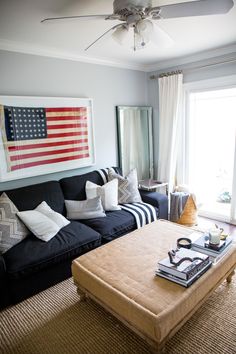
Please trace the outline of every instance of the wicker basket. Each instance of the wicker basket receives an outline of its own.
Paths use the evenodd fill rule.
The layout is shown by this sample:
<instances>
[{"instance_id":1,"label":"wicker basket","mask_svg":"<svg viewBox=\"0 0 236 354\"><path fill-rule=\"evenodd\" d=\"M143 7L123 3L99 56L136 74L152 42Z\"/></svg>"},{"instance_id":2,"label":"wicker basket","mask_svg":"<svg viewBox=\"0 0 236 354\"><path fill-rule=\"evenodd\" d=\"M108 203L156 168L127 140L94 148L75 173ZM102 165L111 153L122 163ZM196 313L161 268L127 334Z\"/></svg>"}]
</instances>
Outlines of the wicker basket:
<instances>
[{"instance_id":1,"label":"wicker basket","mask_svg":"<svg viewBox=\"0 0 236 354\"><path fill-rule=\"evenodd\" d=\"M193 196L190 194L185 205L183 212L181 216L176 222L179 224L185 225L188 226L192 226L197 224L197 207L194 200Z\"/></svg>"}]
</instances>

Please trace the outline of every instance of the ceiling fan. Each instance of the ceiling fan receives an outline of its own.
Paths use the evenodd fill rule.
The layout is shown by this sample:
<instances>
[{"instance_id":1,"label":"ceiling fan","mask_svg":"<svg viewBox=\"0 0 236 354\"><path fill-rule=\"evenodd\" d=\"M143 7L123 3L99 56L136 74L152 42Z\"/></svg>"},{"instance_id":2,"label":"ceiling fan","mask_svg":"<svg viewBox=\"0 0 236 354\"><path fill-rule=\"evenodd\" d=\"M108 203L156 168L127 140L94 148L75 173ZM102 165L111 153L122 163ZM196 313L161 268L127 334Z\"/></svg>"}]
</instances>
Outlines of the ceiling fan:
<instances>
[{"instance_id":1,"label":"ceiling fan","mask_svg":"<svg viewBox=\"0 0 236 354\"><path fill-rule=\"evenodd\" d=\"M149 41L159 42L164 40L167 43L171 41L170 37L163 31L154 26L153 22L157 20L184 17L210 15L227 13L234 5L234 0L199 0L152 7L152 0L113 0L113 14L97 15L68 16L47 18L43 19L40 23L46 23L44 22L69 19L88 20L100 19L107 20L117 20L122 22L113 26L91 43L85 50L87 50L91 47L109 32L113 31L112 36L119 44L123 44L131 29L133 32L133 50L144 48Z\"/></svg>"}]
</instances>

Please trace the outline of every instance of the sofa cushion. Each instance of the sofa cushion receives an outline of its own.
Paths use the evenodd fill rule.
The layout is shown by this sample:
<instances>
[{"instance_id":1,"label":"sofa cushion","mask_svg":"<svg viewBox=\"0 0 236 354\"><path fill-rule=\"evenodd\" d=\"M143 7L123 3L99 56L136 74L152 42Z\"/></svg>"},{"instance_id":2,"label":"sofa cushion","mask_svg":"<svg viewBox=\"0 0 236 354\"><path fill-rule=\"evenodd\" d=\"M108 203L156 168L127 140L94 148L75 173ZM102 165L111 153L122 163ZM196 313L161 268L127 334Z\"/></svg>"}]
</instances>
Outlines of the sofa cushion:
<instances>
[{"instance_id":1,"label":"sofa cushion","mask_svg":"<svg viewBox=\"0 0 236 354\"><path fill-rule=\"evenodd\" d=\"M74 176L61 179L60 182L64 195L65 199L68 200L86 200L85 186L87 181L90 181L94 183L99 185L103 185L104 183L102 178L98 172L95 171L81 175Z\"/></svg>"},{"instance_id":2,"label":"sofa cushion","mask_svg":"<svg viewBox=\"0 0 236 354\"><path fill-rule=\"evenodd\" d=\"M4 254L4 258L8 275L11 278L16 278L24 277L43 269L46 271L47 267L57 264L66 260L75 258L79 255L100 245L101 241L100 235L95 231L85 225L78 222L72 222L68 225L60 230L58 234L48 242L46 243L38 239L32 235L24 240L16 246L12 248Z\"/></svg>"},{"instance_id":3,"label":"sofa cushion","mask_svg":"<svg viewBox=\"0 0 236 354\"><path fill-rule=\"evenodd\" d=\"M136 229L136 222L134 216L130 213L124 210L106 212L106 218L97 218L85 220L82 220L83 223L89 226L101 234L103 243L104 242L110 241L131 231Z\"/></svg>"},{"instance_id":4,"label":"sofa cushion","mask_svg":"<svg viewBox=\"0 0 236 354\"><path fill-rule=\"evenodd\" d=\"M46 201L49 206L55 211L61 214L65 213L64 198L63 193L59 181L50 181L42 183L28 186L10 190L7 190L6 192L8 196L20 211L29 210L35 209L42 201Z\"/></svg>"}]
</instances>

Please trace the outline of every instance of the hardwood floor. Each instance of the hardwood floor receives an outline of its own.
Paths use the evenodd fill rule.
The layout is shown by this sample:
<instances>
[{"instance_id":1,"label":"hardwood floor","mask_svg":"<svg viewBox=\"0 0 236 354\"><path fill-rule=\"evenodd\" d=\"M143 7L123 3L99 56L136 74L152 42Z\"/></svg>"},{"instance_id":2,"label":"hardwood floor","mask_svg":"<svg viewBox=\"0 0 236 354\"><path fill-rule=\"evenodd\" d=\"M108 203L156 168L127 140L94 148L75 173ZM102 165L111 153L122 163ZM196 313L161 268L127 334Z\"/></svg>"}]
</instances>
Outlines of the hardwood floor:
<instances>
[{"instance_id":1,"label":"hardwood floor","mask_svg":"<svg viewBox=\"0 0 236 354\"><path fill-rule=\"evenodd\" d=\"M216 224L224 229L224 232L229 234L232 236L236 237L236 226L231 224L226 223L218 221L204 217L202 217L198 216L198 226L203 229L207 229L212 227Z\"/></svg>"}]
</instances>

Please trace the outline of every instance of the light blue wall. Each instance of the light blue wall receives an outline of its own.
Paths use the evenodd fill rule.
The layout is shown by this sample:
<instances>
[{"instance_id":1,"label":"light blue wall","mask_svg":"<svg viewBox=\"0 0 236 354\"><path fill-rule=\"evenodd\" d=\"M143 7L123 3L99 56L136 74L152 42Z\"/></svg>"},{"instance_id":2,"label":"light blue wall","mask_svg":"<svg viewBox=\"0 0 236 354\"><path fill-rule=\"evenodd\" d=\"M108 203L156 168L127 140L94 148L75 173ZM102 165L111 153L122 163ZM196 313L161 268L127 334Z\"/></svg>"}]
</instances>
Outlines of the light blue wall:
<instances>
[{"instance_id":1,"label":"light blue wall","mask_svg":"<svg viewBox=\"0 0 236 354\"><path fill-rule=\"evenodd\" d=\"M67 176L85 173L94 169L117 165L118 161L117 156L117 146L115 108L116 105L146 105L146 76L143 72L100 65L90 64L73 61L17 53L4 51L0 51L0 95L50 96L59 97L88 97L93 99L94 115L95 140L96 158L96 165L91 167L24 179L0 183L0 190L5 190L25 185L32 184L48 180L57 179Z\"/></svg>"},{"instance_id":2,"label":"light blue wall","mask_svg":"<svg viewBox=\"0 0 236 354\"><path fill-rule=\"evenodd\" d=\"M89 97L93 99L96 154L96 166L35 177L0 183L0 191L21 186L88 172L94 169L118 164L117 152L117 145L115 111L115 105L149 105L153 107L154 117L154 161L157 161L158 151L158 80L150 80L150 76L178 69L183 70L185 83L236 74L236 62L230 64L211 66L199 69L194 68L210 64L216 60L223 61L230 56L215 57L205 60L192 61L187 64L179 65L177 61L171 65L149 73L112 67L59 59L38 56L4 51L0 51L0 95L52 96L61 97ZM236 52L229 55L236 57Z\"/></svg>"},{"instance_id":3,"label":"light blue wall","mask_svg":"<svg viewBox=\"0 0 236 354\"><path fill-rule=\"evenodd\" d=\"M209 59L194 61L184 64L180 65L178 64L179 60L176 60L176 64L173 62L171 66L162 67L162 69L151 72L147 74L147 85L148 105L153 106L154 143L154 167L157 172L157 163L156 165L158 154L158 132L159 128L158 109L158 80L156 79L153 80L149 77L153 75L157 76L162 73L164 73L179 70L183 70L183 75L184 83L189 83L204 80L223 77L228 76L236 75L236 61L229 63L222 64L218 65L210 65L216 62L222 62L229 60L233 58L236 59L236 52L225 55L215 57L213 56Z\"/></svg>"}]
</instances>

